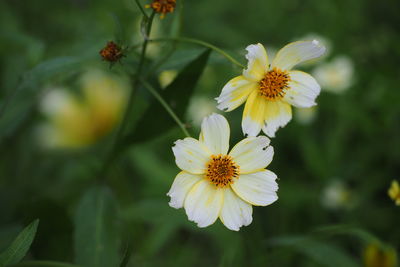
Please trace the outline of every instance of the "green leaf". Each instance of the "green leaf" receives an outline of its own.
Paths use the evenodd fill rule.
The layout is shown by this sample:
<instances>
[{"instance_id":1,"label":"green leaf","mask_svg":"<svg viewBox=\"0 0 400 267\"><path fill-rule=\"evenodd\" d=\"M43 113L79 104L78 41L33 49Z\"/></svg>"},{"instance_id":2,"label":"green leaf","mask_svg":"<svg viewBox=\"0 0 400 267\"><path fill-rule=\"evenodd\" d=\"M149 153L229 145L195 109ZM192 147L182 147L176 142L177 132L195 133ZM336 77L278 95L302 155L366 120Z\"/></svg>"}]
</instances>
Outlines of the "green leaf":
<instances>
[{"instance_id":1,"label":"green leaf","mask_svg":"<svg viewBox=\"0 0 400 267\"><path fill-rule=\"evenodd\" d=\"M117 217L117 204L111 192L106 187L94 187L87 191L79 203L74 218L75 230L74 234L75 254L75 262L84 266L97 267L112 267L118 265L119 257L118 255L119 243Z\"/></svg>"},{"instance_id":2,"label":"green leaf","mask_svg":"<svg viewBox=\"0 0 400 267\"><path fill-rule=\"evenodd\" d=\"M6 266L17 263L25 256L29 249L35 237L39 221L40 220L36 219L23 230L16 238L12 243L0 256L0 266Z\"/></svg>"},{"instance_id":3,"label":"green leaf","mask_svg":"<svg viewBox=\"0 0 400 267\"><path fill-rule=\"evenodd\" d=\"M171 107L179 118L183 118L187 108L190 98L199 79L207 63L210 54L210 50L206 50L199 56L185 66L172 83L159 93L163 98ZM174 120L169 115L165 109L161 105L161 104L154 100L142 117L137 123L137 126L132 133L127 136L124 143L132 143L145 141L161 133L163 133L173 128L176 124Z\"/></svg>"},{"instance_id":4,"label":"green leaf","mask_svg":"<svg viewBox=\"0 0 400 267\"><path fill-rule=\"evenodd\" d=\"M13 267L81 267L78 265L76 265L68 263L52 261L26 261L13 265L11 266Z\"/></svg>"}]
</instances>

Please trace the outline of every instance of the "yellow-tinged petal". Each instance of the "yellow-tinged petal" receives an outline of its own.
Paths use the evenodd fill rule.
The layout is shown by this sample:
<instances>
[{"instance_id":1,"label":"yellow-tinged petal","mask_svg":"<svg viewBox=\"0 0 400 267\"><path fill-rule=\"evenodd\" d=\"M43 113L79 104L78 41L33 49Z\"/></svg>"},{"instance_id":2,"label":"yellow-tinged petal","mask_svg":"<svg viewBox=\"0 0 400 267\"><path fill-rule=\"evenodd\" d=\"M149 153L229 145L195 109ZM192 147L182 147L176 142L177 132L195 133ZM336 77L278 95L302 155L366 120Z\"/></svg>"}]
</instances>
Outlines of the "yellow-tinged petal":
<instances>
[{"instance_id":1,"label":"yellow-tinged petal","mask_svg":"<svg viewBox=\"0 0 400 267\"><path fill-rule=\"evenodd\" d=\"M183 207L184 201L188 193L194 185L198 182L203 179L203 177L199 175L190 174L190 173L183 171L176 176L176 177L167 195L171 198L169 204L172 207L177 209Z\"/></svg>"},{"instance_id":2,"label":"yellow-tinged petal","mask_svg":"<svg viewBox=\"0 0 400 267\"><path fill-rule=\"evenodd\" d=\"M213 185L207 180L203 179L193 186L189 192L185 200L184 204L185 210L189 220L193 221L197 223L198 227L206 227L214 223L218 217L220 213L222 207L223 201L223 193L224 189L219 188Z\"/></svg>"},{"instance_id":3,"label":"yellow-tinged petal","mask_svg":"<svg viewBox=\"0 0 400 267\"><path fill-rule=\"evenodd\" d=\"M223 224L230 230L239 231L240 227L249 225L252 221L252 206L248 203L244 201L232 191L233 190L229 188L224 191L224 200L220 215L219 216Z\"/></svg>"},{"instance_id":4,"label":"yellow-tinged petal","mask_svg":"<svg viewBox=\"0 0 400 267\"><path fill-rule=\"evenodd\" d=\"M242 129L244 134L248 136L257 136L261 130L264 123L265 113L265 109L268 101L259 95L258 90L254 90L250 95L246 102L243 114L242 125Z\"/></svg>"},{"instance_id":5,"label":"yellow-tinged petal","mask_svg":"<svg viewBox=\"0 0 400 267\"><path fill-rule=\"evenodd\" d=\"M261 80L264 76L264 74L268 71L269 65L269 63L267 53L263 45L259 43L254 45L249 45L246 49L248 53L247 53L246 57L248 61L248 63L247 70L246 68L243 72L243 76L247 79L257 82Z\"/></svg>"},{"instance_id":6,"label":"yellow-tinged petal","mask_svg":"<svg viewBox=\"0 0 400 267\"><path fill-rule=\"evenodd\" d=\"M177 140L172 148L175 158L177 166L182 170L186 171L193 174L201 174L205 173L206 165L210 158L211 153L205 145L197 140L193 138L186 138L182 140Z\"/></svg>"},{"instance_id":7,"label":"yellow-tinged petal","mask_svg":"<svg viewBox=\"0 0 400 267\"><path fill-rule=\"evenodd\" d=\"M229 146L230 130L228 122L224 116L214 113L209 116L204 118L201 126L201 130L200 141L210 150L212 154L227 154L228 152Z\"/></svg>"},{"instance_id":8,"label":"yellow-tinged petal","mask_svg":"<svg viewBox=\"0 0 400 267\"><path fill-rule=\"evenodd\" d=\"M325 47L320 44L316 39L312 41L300 41L291 43L285 46L281 49L278 52L272 63L272 68L276 67L283 70L290 70L294 66L302 62L315 58L320 57L325 51Z\"/></svg>"},{"instance_id":9,"label":"yellow-tinged petal","mask_svg":"<svg viewBox=\"0 0 400 267\"><path fill-rule=\"evenodd\" d=\"M218 104L217 108L224 111L232 111L246 101L250 93L258 88L258 83L248 80L242 75L234 78L229 81L223 88L220 96L216 98Z\"/></svg>"},{"instance_id":10,"label":"yellow-tinged petal","mask_svg":"<svg viewBox=\"0 0 400 267\"><path fill-rule=\"evenodd\" d=\"M292 111L291 106L287 103L277 100L279 101L268 101L268 102L265 108L264 119L264 124L262 129L265 134L270 137L275 137L275 132L279 129L277 128L283 127L291 120L292 116Z\"/></svg>"},{"instance_id":11,"label":"yellow-tinged petal","mask_svg":"<svg viewBox=\"0 0 400 267\"><path fill-rule=\"evenodd\" d=\"M274 151L272 146L269 146L270 141L268 137L262 136L256 137L249 137L244 139L234 146L229 154L233 159L239 166L240 174L256 172L261 170L268 166L272 160Z\"/></svg>"},{"instance_id":12,"label":"yellow-tinged petal","mask_svg":"<svg viewBox=\"0 0 400 267\"><path fill-rule=\"evenodd\" d=\"M319 94L321 90L320 86L314 78L310 75L304 72L300 71L289 71L290 78L289 87L286 92L284 96L284 100L290 104L296 107L303 108L307 108L316 105L315 100Z\"/></svg>"},{"instance_id":13,"label":"yellow-tinged petal","mask_svg":"<svg viewBox=\"0 0 400 267\"><path fill-rule=\"evenodd\" d=\"M278 186L276 182L277 176L272 172L268 170L264 170L259 172L248 174L241 174L239 178L231 186L235 193L244 200L253 205L260 206L265 206L271 204L277 200L278 198L277 194Z\"/></svg>"}]
</instances>

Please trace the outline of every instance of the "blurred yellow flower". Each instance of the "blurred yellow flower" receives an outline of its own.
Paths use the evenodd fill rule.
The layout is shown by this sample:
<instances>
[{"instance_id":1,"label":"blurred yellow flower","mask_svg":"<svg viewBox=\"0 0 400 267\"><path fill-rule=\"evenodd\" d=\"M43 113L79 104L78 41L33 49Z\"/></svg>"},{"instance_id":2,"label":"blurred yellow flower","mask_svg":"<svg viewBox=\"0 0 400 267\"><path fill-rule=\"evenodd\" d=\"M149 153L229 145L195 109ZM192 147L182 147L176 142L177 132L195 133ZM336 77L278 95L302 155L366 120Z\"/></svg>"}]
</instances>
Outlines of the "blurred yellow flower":
<instances>
[{"instance_id":1,"label":"blurred yellow flower","mask_svg":"<svg viewBox=\"0 0 400 267\"><path fill-rule=\"evenodd\" d=\"M274 137L277 129L284 126L292 119L292 112L291 105L302 108L306 108L316 105L315 100L320 92L320 86L312 76L304 72L300 71L292 70L294 66L304 61L319 57L324 53L325 49L318 41L301 41L291 43L280 49L271 64L264 46L260 44L251 45L246 48L248 52L246 56L248 60L248 65L247 69L243 70L243 74L232 79L224 86L220 95L216 100L218 101L218 108L225 111L231 111L246 102L243 114L242 125L242 129L245 134L249 136L257 136L262 129L267 136Z\"/></svg>"},{"instance_id":2,"label":"blurred yellow flower","mask_svg":"<svg viewBox=\"0 0 400 267\"><path fill-rule=\"evenodd\" d=\"M296 108L295 116L295 120L299 123L305 125L312 123L315 119L318 113L317 106L312 106L314 107L306 108Z\"/></svg>"},{"instance_id":3,"label":"blurred yellow flower","mask_svg":"<svg viewBox=\"0 0 400 267\"><path fill-rule=\"evenodd\" d=\"M314 69L312 73L313 75L320 84L322 86L323 90L335 93L341 93L350 87L353 81L354 72L354 68L353 63L349 57L343 56L339 56L334 59L330 62L321 64Z\"/></svg>"},{"instance_id":4,"label":"blurred yellow flower","mask_svg":"<svg viewBox=\"0 0 400 267\"><path fill-rule=\"evenodd\" d=\"M391 247L383 247L380 245L376 243L371 243L365 248L363 257L364 259L364 266L367 267L396 267L397 265L397 255L395 250Z\"/></svg>"},{"instance_id":5,"label":"blurred yellow flower","mask_svg":"<svg viewBox=\"0 0 400 267\"><path fill-rule=\"evenodd\" d=\"M196 127L200 127L203 118L217 111L215 107L215 102L210 99L210 98L203 97L197 96L199 97L193 97L190 101L190 103L188 109L188 118L191 123Z\"/></svg>"},{"instance_id":6,"label":"blurred yellow flower","mask_svg":"<svg viewBox=\"0 0 400 267\"><path fill-rule=\"evenodd\" d=\"M199 140L188 138L176 141L173 150L177 166L182 170L176 177L170 190L167 194L171 198L169 205L177 209L184 207L189 220L196 222L199 227L206 227L212 224L219 218L228 229L238 231L240 227L249 225L252 221L252 205L259 206L270 205L278 199L276 192L279 188L276 182L277 176L272 172L265 169L273 159L273 148L269 145L270 140L264 136L245 138L233 147L228 154L229 146L230 130L228 122L222 115L213 114L203 119Z\"/></svg>"},{"instance_id":7,"label":"blurred yellow flower","mask_svg":"<svg viewBox=\"0 0 400 267\"><path fill-rule=\"evenodd\" d=\"M324 189L322 193L322 196L321 201L323 206L329 209L347 208L351 207L352 204L355 204L351 201L352 199L352 195L350 190L346 184L339 180L334 180L328 184Z\"/></svg>"},{"instance_id":8,"label":"blurred yellow flower","mask_svg":"<svg viewBox=\"0 0 400 267\"><path fill-rule=\"evenodd\" d=\"M160 73L158 78L160 85L164 88L170 84L176 77L178 73L176 70L165 70Z\"/></svg>"},{"instance_id":9,"label":"blurred yellow flower","mask_svg":"<svg viewBox=\"0 0 400 267\"><path fill-rule=\"evenodd\" d=\"M163 19L167 13L171 13L175 10L176 4L176 0L153 0L151 4L145 5L146 8L152 8L154 11L155 12L160 14L160 18Z\"/></svg>"},{"instance_id":10,"label":"blurred yellow flower","mask_svg":"<svg viewBox=\"0 0 400 267\"><path fill-rule=\"evenodd\" d=\"M393 201L394 199L395 204L398 206L400 206L400 188L399 184L397 180L393 180L391 186L388 191L388 194Z\"/></svg>"},{"instance_id":11,"label":"blurred yellow flower","mask_svg":"<svg viewBox=\"0 0 400 267\"><path fill-rule=\"evenodd\" d=\"M39 128L40 137L44 145L48 147L59 148L76 148L88 145L93 143L111 131L116 125L120 119L125 106L126 100L127 85L122 79L95 69L84 74L80 80L82 97L75 96L68 90L60 88L53 89L44 96L40 107L43 114L47 117L48 121Z\"/></svg>"}]
</instances>

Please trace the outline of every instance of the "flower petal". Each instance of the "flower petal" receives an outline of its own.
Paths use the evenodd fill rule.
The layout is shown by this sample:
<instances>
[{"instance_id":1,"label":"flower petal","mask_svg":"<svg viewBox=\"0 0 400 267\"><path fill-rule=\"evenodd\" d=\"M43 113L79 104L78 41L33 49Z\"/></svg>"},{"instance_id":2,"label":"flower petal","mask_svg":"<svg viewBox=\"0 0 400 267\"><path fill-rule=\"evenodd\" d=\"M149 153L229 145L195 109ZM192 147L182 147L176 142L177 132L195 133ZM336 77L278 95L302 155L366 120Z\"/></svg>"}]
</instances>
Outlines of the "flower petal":
<instances>
[{"instance_id":1,"label":"flower petal","mask_svg":"<svg viewBox=\"0 0 400 267\"><path fill-rule=\"evenodd\" d=\"M270 137L275 137L275 132L279 129L277 128L283 127L291 120L292 116L292 110L289 104L282 101L269 101L265 108L264 126L262 128L263 132Z\"/></svg>"},{"instance_id":2,"label":"flower petal","mask_svg":"<svg viewBox=\"0 0 400 267\"><path fill-rule=\"evenodd\" d=\"M186 138L182 140L177 140L172 148L177 166L182 170L186 171L193 174L201 174L205 172L206 165L210 158L211 153L206 146L197 140L193 138Z\"/></svg>"},{"instance_id":3,"label":"flower petal","mask_svg":"<svg viewBox=\"0 0 400 267\"><path fill-rule=\"evenodd\" d=\"M168 193L167 194L171 199L169 203L170 206L177 209L183 207L184 201L188 193L195 184L200 181L203 177L199 175L196 175L188 173L184 171L182 171L176 176L174 181Z\"/></svg>"},{"instance_id":4,"label":"flower petal","mask_svg":"<svg viewBox=\"0 0 400 267\"><path fill-rule=\"evenodd\" d=\"M281 49L278 52L272 63L272 68L276 67L285 70L290 70L294 66L304 61L319 57L326 51L325 47L320 44L316 39L312 41L300 41L291 43L285 46Z\"/></svg>"},{"instance_id":5,"label":"flower petal","mask_svg":"<svg viewBox=\"0 0 400 267\"><path fill-rule=\"evenodd\" d=\"M235 145L229 154L233 158L234 162L239 165L240 174L256 172L261 170L268 166L272 160L274 151L272 146L269 146L270 141L268 137L262 136L256 137L249 137L244 139Z\"/></svg>"},{"instance_id":6,"label":"flower petal","mask_svg":"<svg viewBox=\"0 0 400 267\"><path fill-rule=\"evenodd\" d=\"M198 227L205 227L210 225L214 223L218 217L220 213L223 202L223 189L217 187L212 185L208 180L204 179L199 182L193 186L193 188L189 192L185 200L184 204L185 210L189 220L193 221L197 223Z\"/></svg>"},{"instance_id":7,"label":"flower petal","mask_svg":"<svg viewBox=\"0 0 400 267\"><path fill-rule=\"evenodd\" d=\"M296 107L304 108L309 107L316 105L315 100L319 94L321 90L320 86L314 78L310 75L304 72L300 71L290 71L289 73L290 77L289 88L285 93L284 100L292 105Z\"/></svg>"},{"instance_id":8,"label":"flower petal","mask_svg":"<svg viewBox=\"0 0 400 267\"><path fill-rule=\"evenodd\" d=\"M249 45L246 49L248 52L246 56L248 63L247 70L246 68L243 72L243 76L249 80L257 82L261 80L264 76L269 67L268 57L265 49L263 45L259 43L254 45Z\"/></svg>"},{"instance_id":9,"label":"flower petal","mask_svg":"<svg viewBox=\"0 0 400 267\"><path fill-rule=\"evenodd\" d=\"M214 113L209 116L204 118L201 127L200 141L210 150L212 154L227 154L228 152L229 146L230 130L228 122L225 117L219 114Z\"/></svg>"},{"instance_id":10,"label":"flower petal","mask_svg":"<svg viewBox=\"0 0 400 267\"><path fill-rule=\"evenodd\" d=\"M265 107L267 103L267 100L260 96L258 90L251 93L245 105L242 122L242 129L244 134L248 136L257 136L261 130L264 123L265 113Z\"/></svg>"},{"instance_id":11,"label":"flower petal","mask_svg":"<svg viewBox=\"0 0 400 267\"><path fill-rule=\"evenodd\" d=\"M276 192L278 189L278 185L275 181L277 177L274 173L268 170L263 171L250 174L244 174L239 177L231 186L235 193L244 200L253 205L261 206L265 206L270 204L274 202L278 199Z\"/></svg>"},{"instance_id":12,"label":"flower petal","mask_svg":"<svg viewBox=\"0 0 400 267\"><path fill-rule=\"evenodd\" d=\"M220 215L219 217L224 225L230 230L239 231L240 227L249 225L252 221L252 206L248 203L244 201L232 191L233 190L229 188L224 190L224 200Z\"/></svg>"},{"instance_id":13,"label":"flower petal","mask_svg":"<svg viewBox=\"0 0 400 267\"><path fill-rule=\"evenodd\" d=\"M224 86L220 95L218 98L216 98L218 104L217 107L219 109L228 112L233 110L245 102L251 92L256 89L258 84L255 82L247 80L243 75L236 77L232 79Z\"/></svg>"}]
</instances>

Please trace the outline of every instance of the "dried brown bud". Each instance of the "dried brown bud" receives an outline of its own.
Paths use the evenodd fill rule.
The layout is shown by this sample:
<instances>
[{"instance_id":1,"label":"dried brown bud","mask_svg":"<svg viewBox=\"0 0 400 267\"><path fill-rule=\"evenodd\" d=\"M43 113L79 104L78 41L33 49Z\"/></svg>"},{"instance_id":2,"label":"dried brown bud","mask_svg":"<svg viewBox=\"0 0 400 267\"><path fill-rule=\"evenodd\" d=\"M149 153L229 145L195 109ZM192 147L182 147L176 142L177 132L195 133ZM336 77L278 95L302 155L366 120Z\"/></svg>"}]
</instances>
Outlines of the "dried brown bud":
<instances>
[{"instance_id":1,"label":"dried brown bud","mask_svg":"<svg viewBox=\"0 0 400 267\"><path fill-rule=\"evenodd\" d=\"M117 62L118 61L123 57L125 56L120 46L119 46L115 43L113 41L109 41L106 46L99 52L103 60L113 63Z\"/></svg>"}]
</instances>

